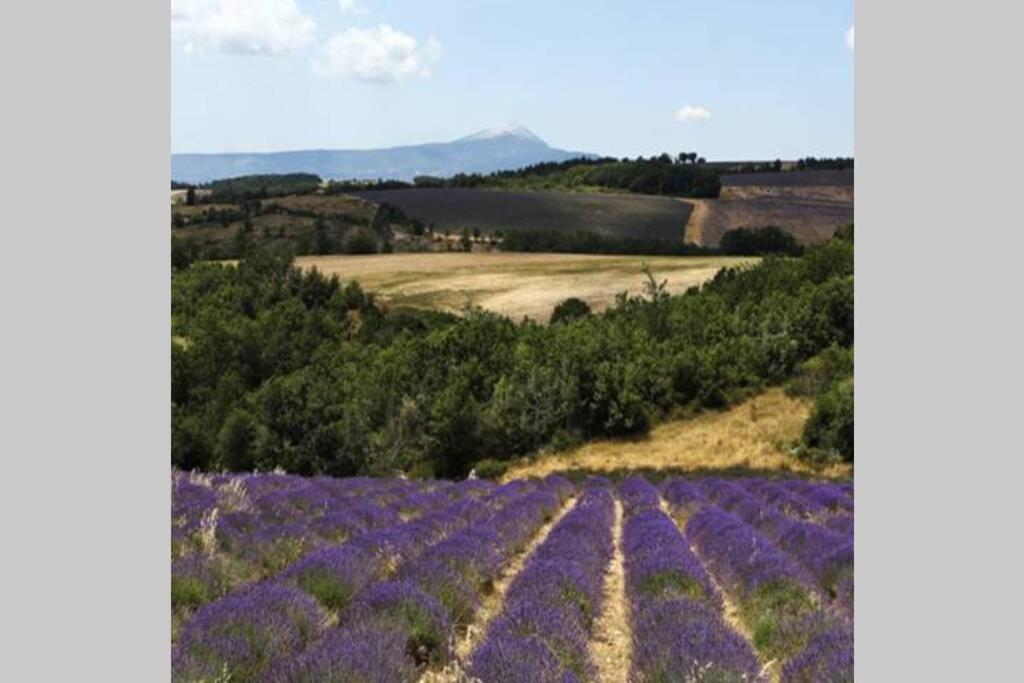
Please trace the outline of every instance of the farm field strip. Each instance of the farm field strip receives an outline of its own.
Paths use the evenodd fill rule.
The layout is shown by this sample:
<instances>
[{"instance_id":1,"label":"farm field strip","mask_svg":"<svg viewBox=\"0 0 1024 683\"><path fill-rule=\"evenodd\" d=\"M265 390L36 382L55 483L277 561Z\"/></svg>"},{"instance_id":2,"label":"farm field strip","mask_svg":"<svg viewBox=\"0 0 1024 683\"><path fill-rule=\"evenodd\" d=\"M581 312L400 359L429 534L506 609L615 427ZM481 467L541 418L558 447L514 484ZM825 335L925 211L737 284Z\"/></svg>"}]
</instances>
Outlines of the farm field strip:
<instances>
[{"instance_id":1,"label":"farm field strip","mask_svg":"<svg viewBox=\"0 0 1024 683\"><path fill-rule=\"evenodd\" d=\"M183 573L184 561L213 562L230 550L234 559L265 556L265 545L286 547L276 558L286 566L226 592L208 591L198 610L178 610L180 633L171 641L174 680L305 683L351 679L411 683L489 683L586 681L731 680L793 682L848 680L852 677L852 489L846 484L755 478L672 478L657 487L639 475L614 483L596 476L577 486L559 476L501 484L475 480L458 483L292 477L288 475L196 475L174 472L172 595L185 578L202 585L211 574Z\"/></svg>"},{"instance_id":2,"label":"farm field strip","mask_svg":"<svg viewBox=\"0 0 1024 683\"><path fill-rule=\"evenodd\" d=\"M574 508L578 499L574 493L556 514L544 523L527 545L505 564L492 579L493 587L482 599L474 614L472 623L468 624L462 636L458 638L455 647L456 657L460 660L468 660L486 633L493 619L502 611L507 591L540 546L544 543L553 528Z\"/></svg>"},{"instance_id":3,"label":"farm field strip","mask_svg":"<svg viewBox=\"0 0 1024 683\"><path fill-rule=\"evenodd\" d=\"M633 680L653 681L670 680L762 680L761 665L750 642L725 620L723 595L669 515L656 488L642 478L633 477L620 484L619 491L627 510L624 543L627 587L633 632L640 636L635 638Z\"/></svg>"},{"instance_id":4,"label":"farm field strip","mask_svg":"<svg viewBox=\"0 0 1024 683\"><path fill-rule=\"evenodd\" d=\"M509 549L516 549L561 503L572 489L568 481L552 478L537 489L517 496L476 524L454 532L403 563L401 568L363 589L341 616L339 627L292 664L293 675L302 679L319 680L329 676L343 661L345 670L369 680L410 680L422 667L446 664L451 657L451 646L458 628L465 625L489 580L497 571ZM396 657L392 650L384 645L397 640L406 643L404 656Z\"/></svg>"},{"instance_id":5,"label":"farm field strip","mask_svg":"<svg viewBox=\"0 0 1024 683\"><path fill-rule=\"evenodd\" d=\"M545 681L569 679L591 680L595 673L588 649L595 617L600 613L604 572L613 551L612 531L614 512L613 498L607 487L591 486L585 490L575 508L558 523L510 587L503 611L492 624L483 642L473 655L468 668L469 675L485 681Z\"/></svg>"},{"instance_id":6,"label":"farm field strip","mask_svg":"<svg viewBox=\"0 0 1024 683\"><path fill-rule=\"evenodd\" d=\"M808 581L806 571L797 565L766 537L737 517L715 505L707 505L699 509L687 522L684 531L693 543L718 583L737 603L741 618L753 636L753 643L762 659L773 667L773 680L781 665L781 680L844 680L852 666L853 648L852 621L821 603L818 589Z\"/></svg>"},{"instance_id":7,"label":"farm field strip","mask_svg":"<svg viewBox=\"0 0 1024 683\"><path fill-rule=\"evenodd\" d=\"M366 532L396 525L477 491L480 495L489 485L424 484L395 480L378 483L368 480L306 479L273 474L254 477L222 475L199 477L175 471L172 478L172 605L176 627L197 607L246 585L273 576L303 555L321 547L353 539Z\"/></svg>"},{"instance_id":8,"label":"farm field strip","mask_svg":"<svg viewBox=\"0 0 1024 683\"><path fill-rule=\"evenodd\" d=\"M458 231L477 228L485 232L501 231L506 233L524 229L569 232L582 230L623 237L636 237L681 240L691 207L666 196L605 192L523 191L461 188L429 189L374 190L354 193L357 197L377 203L387 203L398 207L410 216L435 225L438 230Z\"/></svg>"},{"instance_id":9,"label":"farm field strip","mask_svg":"<svg viewBox=\"0 0 1024 683\"><path fill-rule=\"evenodd\" d=\"M273 613L281 609L280 603L300 605L296 610L307 618L299 630L303 636L302 649L311 643L324 624L331 623L373 582L394 572L400 564L417 556L421 551L462 527L485 518L491 509L500 509L533 490L532 484L499 487L467 481L462 487L464 495L475 491L483 496L463 495L447 505L409 520L360 534L343 544L322 547L305 555L269 579L204 605L183 625L174 659L174 669L186 678L215 675L237 646L233 639L218 640L217 635L231 630L230 625L240 619L262 619L271 625ZM284 665L284 659L256 663L261 673L269 669L277 676L285 675L272 667ZM371 590L365 603L373 604L374 598L387 600L387 595L375 595Z\"/></svg>"},{"instance_id":10,"label":"farm field strip","mask_svg":"<svg viewBox=\"0 0 1024 683\"><path fill-rule=\"evenodd\" d=\"M390 305L443 310L459 314L468 303L515 318L525 316L545 323L555 306L566 298L576 297L584 300L597 312L612 305L618 292L640 293L646 278L642 269L648 265L659 280L667 280L668 291L679 293L710 280L722 268L756 263L757 259L738 257L658 257L487 252L483 253L420 253L358 256L310 256L296 258L296 265L301 268L315 268L327 275L337 274L343 281L356 280Z\"/></svg>"},{"instance_id":11,"label":"farm field strip","mask_svg":"<svg viewBox=\"0 0 1024 683\"><path fill-rule=\"evenodd\" d=\"M718 488L715 501L718 506L736 516L771 540L791 560L807 573L813 586L820 591L823 601L848 614L853 610L853 534L845 535L820 524L785 514L770 504L759 501L745 489L752 488L748 481L747 486L723 482Z\"/></svg>"}]
</instances>

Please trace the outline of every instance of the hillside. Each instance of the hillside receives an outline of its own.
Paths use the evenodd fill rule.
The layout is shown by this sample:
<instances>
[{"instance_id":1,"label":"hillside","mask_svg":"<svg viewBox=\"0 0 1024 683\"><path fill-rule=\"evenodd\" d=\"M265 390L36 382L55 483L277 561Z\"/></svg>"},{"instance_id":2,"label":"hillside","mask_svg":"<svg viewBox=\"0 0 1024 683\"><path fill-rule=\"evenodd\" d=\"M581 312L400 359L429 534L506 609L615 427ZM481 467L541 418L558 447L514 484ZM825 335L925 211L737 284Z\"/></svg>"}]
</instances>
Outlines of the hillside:
<instances>
[{"instance_id":1,"label":"hillside","mask_svg":"<svg viewBox=\"0 0 1024 683\"><path fill-rule=\"evenodd\" d=\"M502 480L507 481L556 473L588 472L620 477L631 472L653 472L660 476L675 474L694 475L710 471L759 473L782 472L814 476L851 477L853 468L851 464L832 464L822 467L793 458L787 449L799 439L811 409L812 402L806 398L790 397L780 387L772 389L721 412L708 412L694 419L669 420L657 425L644 438L594 441L561 453L553 453L512 463Z\"/></svg>"},{"instance_id":2,"label":"hillside","mask_svg":"<svg viewBox=\"0 0 1024 683\"><path fill-rule=\"evenodd\" d=\"M506 126L473 134L452 141L362 150L306 150L258 153L180 153L171 155L172 179L181 182L201 183L217 179L256 174L313 173L327 179L387 179L410 180L419 175L448 177L460 173L487 173L503 169L517 168L543 162L564 160L590 155L553 148L523 126Z\"/></svg>"}]
</instances>

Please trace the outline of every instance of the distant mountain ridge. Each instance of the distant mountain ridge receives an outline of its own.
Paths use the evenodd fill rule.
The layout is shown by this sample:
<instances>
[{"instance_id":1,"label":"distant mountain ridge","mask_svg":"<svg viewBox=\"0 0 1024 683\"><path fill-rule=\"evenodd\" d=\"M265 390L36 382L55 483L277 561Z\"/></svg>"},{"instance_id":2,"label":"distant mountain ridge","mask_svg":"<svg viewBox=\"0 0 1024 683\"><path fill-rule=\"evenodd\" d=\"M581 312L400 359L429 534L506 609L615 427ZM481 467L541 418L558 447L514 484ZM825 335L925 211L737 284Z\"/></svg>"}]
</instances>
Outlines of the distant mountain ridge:
<instances>
[{"instance_id":1,"label":"distant mountain ridge","mask_svg":"<svg viewBox=\"0 0 1024 683\"><path fill-rule=\"evenodd\" d=\"M460 173L488 173L493 171L514 169L537 163L596 155L553 148L523 125L511 124L482 131L449 142L420 144L368 150L306 150L262 153L188 153L171 155L172 180L195 183L252 174L313 172L325 179L386 179L409 180L418 175L447 177Z\"/></svg>"}]
</instances>

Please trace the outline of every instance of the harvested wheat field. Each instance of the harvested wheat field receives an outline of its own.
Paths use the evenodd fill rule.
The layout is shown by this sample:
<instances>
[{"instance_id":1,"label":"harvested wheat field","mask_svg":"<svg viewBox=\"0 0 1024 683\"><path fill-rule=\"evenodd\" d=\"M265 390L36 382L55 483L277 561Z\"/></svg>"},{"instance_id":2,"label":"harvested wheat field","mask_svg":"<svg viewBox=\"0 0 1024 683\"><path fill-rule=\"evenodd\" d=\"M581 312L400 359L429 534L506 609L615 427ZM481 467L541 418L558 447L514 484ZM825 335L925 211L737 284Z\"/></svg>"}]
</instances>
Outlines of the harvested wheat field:
<instances>
[{"instance_id":1,"label":"harvested wheat field","mask_svg":"<svg viewBox=\"0 0 1024 683\"><path fill-rule=\"evenodd\" d=\"M603 440L591 442L563 453L546 455L511 466L504 477L505 481L560 472L582 471L610 473L647 470L695 473L716 470L786 471L830 477L852 477L852 465L838 464L819 469L793 458L786 448L799 439L812 404L804 399L788 397L782 389L774 388L722 412L709 412L692 419L666 421L655 427L648 437L635 440Z\"/></svg>"},{"instance_id":2,"label":"harvested wheat field","mask_svg":"<svg viewBox=\"0 0 1024 683\"><path fill-rule=\"evenodd\" d=\"M711 279L721 268L753 263L758 259L729 257L651 257L487 252L483 253L420 253L354 256L312 256L295 259L301 268L316 268L328 275L336 274L344 281L355 280L391 305L437 309L457 313L470 304L515 318L526 317L546 323L555 305L567 298L577 297L587 302L595 312L607 309L621 290L639 295L646 280L642 267L648 264L658 281L667 280L669 292L678 293Z\"/></svg>"}]
</instances>

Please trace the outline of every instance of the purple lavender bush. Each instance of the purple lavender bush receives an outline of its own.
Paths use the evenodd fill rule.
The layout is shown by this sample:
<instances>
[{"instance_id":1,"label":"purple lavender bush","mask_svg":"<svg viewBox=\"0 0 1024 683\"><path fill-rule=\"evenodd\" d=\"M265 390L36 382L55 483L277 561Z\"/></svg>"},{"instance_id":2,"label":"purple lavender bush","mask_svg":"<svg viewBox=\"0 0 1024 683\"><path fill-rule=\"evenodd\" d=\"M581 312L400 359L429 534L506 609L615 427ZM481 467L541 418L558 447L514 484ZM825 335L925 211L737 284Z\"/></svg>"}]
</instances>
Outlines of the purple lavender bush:
<instances>
[{"instance_id":1,"label":"purple lavender bush","mask_svg":"<svg viewBox=\"0 0 1024 683\"><path fill-rule=\"evenodd\" d=\"M407 656L407 639L400 631L373 624L358 624L350 626L332 629L321 640L297 657L277 662L264 678L275 683L403 683L417 680L418 672L412 661Z\"/></svg>"},{"instance_id":2,"label":"purple lavender bush","mask_svg":"<svg viewBox=\"0 0 1024 683\"><path fill-rule=\"evenodd\" d=\"M848 628L838 628L815 636L801 653L789 661L783 669L781 679L782 683L852 683L854 679L854 651L853 632Z\"/></svg>"},{"instance_id":3,"label":"purple lavender bush","mask_svg":"<svg viewBox=\"0 0 1024 683\"><path fill-rule=\"evenodd\" d=\"M227 676L234 681L260 681L277 662L300 654L321 633L326 616L313 599L298 590L277 583L265 583L252 586L242 591L202 607L183 629L172 656L172 668L175 680L199 680Z\"/></svg>"},{"instance_id":4,"label":"purple lavender bush","mask_svg":"<svg viewBox=\"0 0 1024 683\"><path fill-rule=\"evenodd\" d=\"M633 637L633 678L638 682L707 680L724 681L756 681L759 667L756 655L742 636L728 627L723 621L721 597L673 521L657 508L641 507L639 512L628 516L623 529L623 550L626 586ZM640 489L640 484L630 484L629 489Z\"/></svg>"},{"instance_id":5,"label":"purple lavender bush","mask_svg":"<svg viewBox=\"0 0 1024 683\"><path fill-rule=\"evenodd\" d=\"M804 647L807 642L801 634L786 628L788 624L817 609L812 592L804 582L801 570L785 557L773 543L738 518L714 506L702 508L686 525L686 535L696 547L719 583L738 601L742 617L751 630L755 647L769 658L787 658Z\"/></svg>"},{"instance_id":6,"label":"purple lavender bush","mask_svg":"<svg viewBox=\"0 0 1024 683\"><path fill-rule=\"evenodd\" d=\"M474 654L469 669L470 675L490 683L530 680L539 683L586 680L592 677L593 666L588 657L587 645L592 624L601 607L603 573L613 549L611 530L614 512L612 495L606 487L589 488L570 512L558 523L518 577L513 582L506 596L505 609L491 627L484 642ZM523 677L529 671L529 680Z\"/></svg>"}]
</instances>

